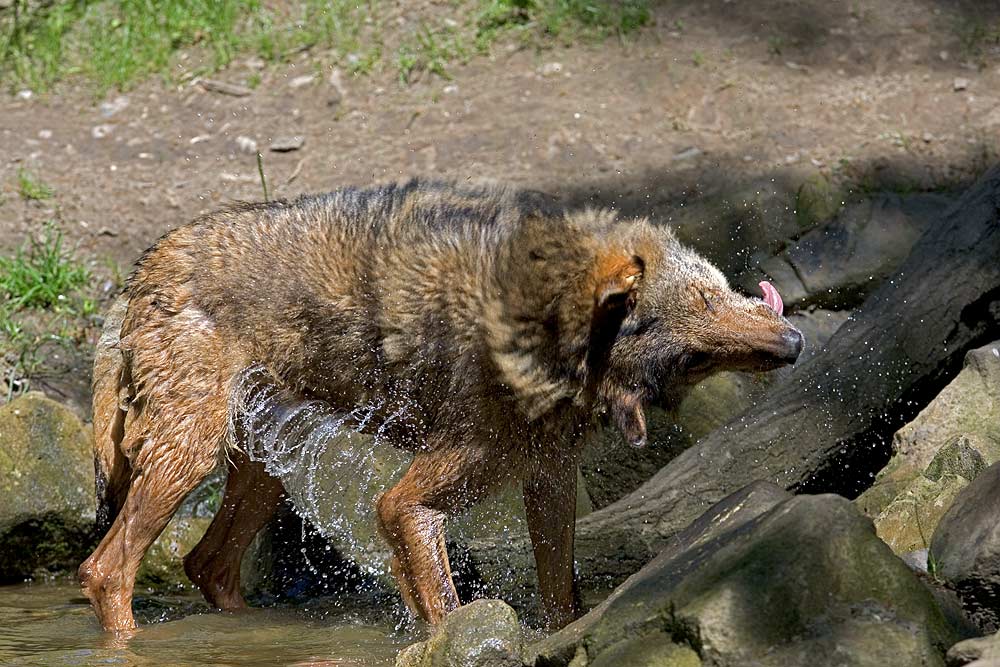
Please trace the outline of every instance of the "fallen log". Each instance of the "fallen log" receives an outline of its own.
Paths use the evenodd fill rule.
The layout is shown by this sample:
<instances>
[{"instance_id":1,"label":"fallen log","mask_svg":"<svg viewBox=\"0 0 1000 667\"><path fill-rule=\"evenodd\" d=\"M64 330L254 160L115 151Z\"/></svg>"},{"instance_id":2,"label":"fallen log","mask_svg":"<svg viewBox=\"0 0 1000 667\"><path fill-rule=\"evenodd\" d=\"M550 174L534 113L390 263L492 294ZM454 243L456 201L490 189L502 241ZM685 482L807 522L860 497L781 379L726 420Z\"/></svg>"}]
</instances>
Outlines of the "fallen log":
<instances>
[{"instance_id":1,"label":"fallen log","mask_svg":"<svg viewBox=\"0 0 1000 667\"><path fill-rule=\"evenodd\" d=\"M888 459L891 437L959 371L966 352L1000 336L1000 168L992 168L922 235L897 273L878 288L830 340L824 350L801 365L754 406L677 457L634 492L577 522L577 563L585 597L618 584L667 545L674 536L721 498L758 479L801 493L835 492L852 497L865 488ZM470 545L468 559L493 592L522 601L535 585L528 544L506 538L502 543L480 542Z\"/></svg>"}]
</instances>

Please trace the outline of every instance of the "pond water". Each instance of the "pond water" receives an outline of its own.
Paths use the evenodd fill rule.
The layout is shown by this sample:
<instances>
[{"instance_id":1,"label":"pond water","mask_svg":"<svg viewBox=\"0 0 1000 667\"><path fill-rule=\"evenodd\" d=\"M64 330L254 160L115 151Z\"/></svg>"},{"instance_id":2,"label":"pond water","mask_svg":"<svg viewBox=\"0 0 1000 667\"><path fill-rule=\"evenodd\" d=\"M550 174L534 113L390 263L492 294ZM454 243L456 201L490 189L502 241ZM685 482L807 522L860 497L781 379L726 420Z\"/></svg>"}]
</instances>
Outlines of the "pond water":
<instances>
[{"instance_id":1,"label":"pond water","mask_svg":"<svg viewBox=\"0 0 1000 667\"><path fill-rule=\"evenodd\" d=\"M397 651L421 637L397 629L388 615L383 626L371 620L372 614L359 614L318 606L261 608L238 614L230 614L209 610L198 594L167 596L136 595L136 616L142 628L129 642L118 642L101 631L88 604L73 581L0 586L0 666L88 667L113 665L178 667L211 666L380 667L393 665Z\"/></svg>"}]
</instances>

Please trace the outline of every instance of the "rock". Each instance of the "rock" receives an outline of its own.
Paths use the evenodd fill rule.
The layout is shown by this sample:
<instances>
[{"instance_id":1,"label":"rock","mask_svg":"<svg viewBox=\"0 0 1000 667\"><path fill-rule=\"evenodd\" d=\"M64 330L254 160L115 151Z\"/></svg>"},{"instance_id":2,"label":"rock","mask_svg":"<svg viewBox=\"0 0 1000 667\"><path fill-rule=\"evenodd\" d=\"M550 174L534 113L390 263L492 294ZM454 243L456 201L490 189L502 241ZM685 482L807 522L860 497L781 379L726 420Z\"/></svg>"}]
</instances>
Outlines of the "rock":
<instances>
[{"instance_id":1,"label":"rock","mask_svg":"<svg viewBox=\"0 0 1000 667\"><path fill-rule=\"evenodd\" d=\"M997 519L1000 515L1000 463L995 463L980 474L965 488L961 490L939 523L931 540L929 562L933 563L933 573L954 588L959 595L965 608L982 626L994 631L1000 628L1000 523Z\"/></svg>"},{"instance_id":2,"label":"rock","mask_svg":"<svg viewBox=\"0 0 1000 667\"><path fill-rule=\"evenodd\" d=\"M834 666L943 665L942 652L954 637L928 590L874 533L871 523L847 499L831 495L790 497L754 519L738 523L679 550L667 550L626 581L605 603L563 630L527 648L529 664L552 666L563 665L672 664L708 664L718 667L784 667L788 665Z\"/></svg>"},{"instance_id":3,"label":"rock","mask_svg":"<svg viewBox=\"0 0 1000 667\"><path fill-rule=\"evenodd\" d=\"M1000 460L1000 357L994 351L1000 349L1000 341L971 351L966 355L963 369L914 419L895 434L893 440L893 455L888 464L878 475L874 484L857 499L859 506L874 519L878 534L898 553L925 548L938 523L960 490L988 466Z\"/></svg>"},{"instance_id":4,"label":"rock","mask_svg":"<svg viewBox=\"0 0 1000 667\"><path fill-rule=\"evenodd\" d=\"M204 90L211 92L215 92L226 95L240 97L248 96L253 92L250 88L241 85L209 79L201 78L196 81Z\"/></svg>"},{"instance_id":5,"label":"rock","mask_svg":"<svg viewBox=\"0 0 1000 667\"><path fill-rule=\"evenodd\" d=\"M396 661L396 667L523 667L524 663L521 657L523 642L517 616L513 609L500 600L477 600L449 614L428 641L412 645L401 651Z\"/></svg>"},{"instance_id":6,"label":"rock","mask_svg":"<svg viewBox=\"0 0 1000 667\"><path fill-rule=\"evenodd\" d=\"M986 663L993 661L1000 662L1000 633L994 635L965 640L957 643L950 648L945 656L948 667L957 667L969 664L981 666L979 661Z\"/></svg>"},{"instance_id":7,"label":"rock","mask_svg":"<svg viewBox=\"0 0 1000 667\"><path fill-rule=\"evenodd\" d=\"M328 80L329 85L333 88L333 93L339 101L347 96L347 91L343 81L343 74L341 70L335 67L331 71Z\"/></svg>"},{"instance_id":8,"label":"rock","mask_svg":"<svg viewBox=\"0 0 1000 667\"><path fill-rule=\"evenodd\" d=\"M0 583L19 581L31 576L38 569L57 571L76 568L96 544L93 533L95 508L92 433L71 411L41 394L32 392L16 399L0 408L0 515Z\"/></svg>"},{"instance_id":9,"label":"rock","mask_svg":"<svg viewBox=\"0 0 1000 667\"><path fill-rule=\"evenodd\" d=\"M550 62L542 65L538 71L543 76L552 76L561 73L563 70L563 65L558 62Z\"/></svg>"},{"instance_id":10,"label":"rock","mask_svg":"<svg viewBox=\"0 0 1000 667\"><path fill-rule=\"evenodd\" d=\"M674 161L683 161L693 159L702 155L704 153L701 149L692 146L681 150L675 153L671 158Z\"/></svg>"},{"instance_id":11,"label":"rock","mask_svg":"<svg viewBox=\"0 0 1000 667\"><path fill-rule=\"evenodd\" d=\"M921 476L916 479L897 497L879 513L874 517L876 528L879 535L896 553L901 554L927 547L934 529L946 511L954 501L960 490L968 484L968 480L956 475L948 475L937 481Z\"/></svg>"},{"instance_id":12,"label":"rock","mask_svg":"<svg viewBox=\"0 0 1000 667\"><path fill-rule=\"evenodd\" d=\"M189 587L191 584L184 572L182 559L200 540L212 519L207 518L190 517L174 517L146 554L136 577L136 586L162 590Z\"/></svg>"},{"instance_id":13,"label":"rock","mask_svg":"<svg viewBox=\"0 0 1000 667\"><path fill-rule=\"evenodd\" d=\"M236 137L235 141L238 149L242 152L250 154L256 154L258 150L258 144L256 140L250 137L240 135Z\"/></svg>"},{"instance_id":14,"label":"rock","mask_svg":"<svg viewBox=\"0 0 1000 667\"><path fill-rule=\"evenodd\" d=\"M291 152L301 149L306 139L300 135L295 136L276 137L272 140L270 146L270 150L274 152Z\"/></svg>"},{"instance_id":15,"label":"rock","mask_svg":"<svg viewBox=\"0 0 1000 667\"><path fill-rule=\"evenodd\" d=\"M91 130L92 137L96 139L102 139L109 135L114 131L115 127L113 124L102 124L93 127Z\"/></svg>"},{"instance_id":16,"label":"rock","mask_svg":"<svg viewBox=\"0 0 1000 667\"><path fill-rule=\"evenodd\" d=\"M913 551L907 552L901 555L901 559L914 571L920 573L928 573L928 558L929 550L925 548Z\"/></svg>"},{"instance_id":17,"label":"rock","mask_svg":"<svg viewBox=\"0 0 1000 667\"><path fill-rule=\"evenodd\" d=\"M775 256L763 259L758 255L759 267L765 277L779 286L786 305L800 307L809 305L837 309L851 308L860 304L881 282L894 273L906 258L913 245L930 224L937 220L950 201L940 195L926 194L904 197L886 194L848 207L829 223L806 233L792 245ZM752 270L740 277L739 284L754 294L761 274Z\"/></svg>"},{"instance_id":18,"label":"rock","mask_svg":"<svg viewBox=\"0 0 1000 667\"><path fill-rule=\"evenodd\" d=\"M953 90L957 92L966 90L969 86L969 80L965 78L958 77L953 80Z\"/></svg>"},{"instance_id":19,"label":"rock","mask_svg":"<svg viewBox=\"0 0 1000 667\"><path fill-rule=\"evenodd\" d=\"M109 118L115 115L129 106L130 100L127 96L121 95L112 100L101 103L99 108L101 113L104 117Z\"/></svg>"},{"instance_id":20,"label":"rock","mask_svg":"<svg viewBox=\"0 0 1000 667\"><path fill-rule=\"evenodd\" d=\"M315 80L317 76L310 74L295 77L289 81L289 87L293 89L301 88L312 84Z\"/></svg>"}]
</instances>

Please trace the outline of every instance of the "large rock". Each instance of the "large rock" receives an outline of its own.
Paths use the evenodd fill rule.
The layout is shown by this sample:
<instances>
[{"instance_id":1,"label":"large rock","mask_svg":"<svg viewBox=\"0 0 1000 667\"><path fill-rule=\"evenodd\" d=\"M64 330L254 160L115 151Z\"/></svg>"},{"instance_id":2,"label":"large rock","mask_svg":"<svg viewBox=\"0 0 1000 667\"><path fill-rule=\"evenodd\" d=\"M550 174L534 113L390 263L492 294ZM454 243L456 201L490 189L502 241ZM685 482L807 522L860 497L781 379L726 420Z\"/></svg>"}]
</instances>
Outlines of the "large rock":
<instances>
[{"instance_id":1,"label":"large rock","mask_svg":"<svg viewBox=\"0 0 1000 667\"><path fill-rule=\"evenodd\" d=\"M995 630L1000 628L1000 519L1000 462L984 470L974 481L961 491L938 525L931 541L929 560L933 565L933 573L955 588L965 607L982 626Z\"/></svg>"},{"instance_id":2,"label":"large rock","mask_svg":"<svg viewBox=\"0 0 1000 667\"><path fill-rule=\"evenodd\" d=\"M523 667L522 653L523 642L517 616L513 609L500 600L477 600L448 615L429 640L412 645L400 652L396 662L396 667Z\"/></svg>"},{"instance_id":3,"label":"large rock","mask_svg":"<svg viewBox=\"0 0 1000 667\"><path fill-rule=\"evenodd\" d=\"M952 632L927 589L875 534L871 522L848 501L836 495L791 497L750 521L739 522L704 541L696 541L680 551L666 550L617 589L609 601L575 623L528 649L535 665L585 667L589 665L646 664L781 667L792 665L832 666L943 665L943 652L953 641Z\"/></svg>"},{"instance_id":4,"label":"large rock","mask_svg":"<svg viewBox=\"0 0 1000 667\"><path fill-rule=\"evenodd\" d=\"M994 635L965 640L954 645L947 651L946 660L948 667L959 667L965 665L972 664L978 667L984 667L980 662L994 661L1000 664L1000 633Z\"/></svg>"},{"instance_id":5,"label":"large rock","mask_svg":"<svg viewBox=\"0 0 1000 667\"><path fill-rule=\"evenodd\" d=\"M912 247L924 231L942 215L950 200L939 195L924 194L902 197L892 194L881 194L869 200L849 206L828 224L806 233L794 243L775 256L759 260L760 271L780 288L785 303L793 307L814 306L838 309L852 308L858 305L883 281L894 273L907 257ZM740 282L748 289L754 289L760 278L757 272L750 272Z\"/></svg>"},{"instance_id":6,"label":"large rock","mask_svg":"<svg viewBox=\"0 0 1000 667\"><path fill-rule=\"evenodd\" d=\"M877 532L898 554L926 547L935 528L959 491L988 466L1000 460L1000 341L968 352L961 372L916 418L897 432L893 439L893 455L888 464L878 475L873 485L856 500L864 511L874 518Z\"/></svg>"},{"instance_id":7,"label":"large rock","mask_svg":"<svg viewBox=\"0 0 1000 667\"><path fill-rule=\"evenodd\" d=\"M93 532L94 512L94 472L91 431L69 410L39 393L30 393L0 407L0 501L0 583L24 580L40 568L55 571L75 568L95 545Z\"/></svg>"},{"instance_id":8,"label":"large rock","mask_svg":"<svg viewBox=\"0 0 1000 667\"><path fill-rule=\"evenodd\" d=\"M183 570L183 558L201 539L211 520L207 518L182 516L175 516L147 552L142 562L136 578L136 587L164 590L193 587Z\"/></svg>"}]
</instances>

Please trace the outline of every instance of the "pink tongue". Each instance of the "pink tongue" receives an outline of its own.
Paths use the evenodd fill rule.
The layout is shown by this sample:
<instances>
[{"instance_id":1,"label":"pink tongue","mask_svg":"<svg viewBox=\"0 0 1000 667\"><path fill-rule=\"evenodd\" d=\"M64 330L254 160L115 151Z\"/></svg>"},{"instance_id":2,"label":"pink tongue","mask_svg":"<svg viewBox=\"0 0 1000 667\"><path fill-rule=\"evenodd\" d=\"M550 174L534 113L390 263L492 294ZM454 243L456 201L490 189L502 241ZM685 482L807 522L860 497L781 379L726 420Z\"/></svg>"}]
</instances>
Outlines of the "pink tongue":
<instances>
[{"instance_id":1,"label":"pink tongue","mask_svg":"<svg viewBox=\"0 0 1000 667\"><path fill-rule=\"evenodd\" d=\"M771 309L779 315L783 315L783 303L781 297L775 287L766 281L761 281L759 285L764 294L764 301Z\"/></svg>"}]
</instances>

